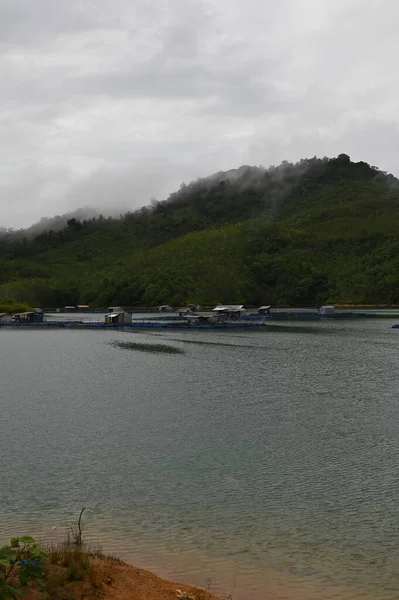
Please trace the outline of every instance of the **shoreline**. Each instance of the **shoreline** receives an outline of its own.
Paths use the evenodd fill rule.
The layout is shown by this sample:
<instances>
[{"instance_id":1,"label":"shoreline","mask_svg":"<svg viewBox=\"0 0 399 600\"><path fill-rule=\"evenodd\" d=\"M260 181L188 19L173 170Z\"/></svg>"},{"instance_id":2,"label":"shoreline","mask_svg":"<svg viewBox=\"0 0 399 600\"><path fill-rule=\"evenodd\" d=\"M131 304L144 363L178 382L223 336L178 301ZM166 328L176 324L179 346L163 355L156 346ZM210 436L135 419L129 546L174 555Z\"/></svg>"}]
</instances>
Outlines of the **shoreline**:
<instances>
[{"instance_id":1,"label":"shoreline","mask_svg":"<svg viewBox=\"0 0 399 600\"><path fill-rule=\"evenodd\" d=\"M98 556L85 553L91 563L84 576L73 580L64 579L62 584L50 592L45 587L32 583L23 589L23 599L28 600L47 600L51 598L77 600L81 598L89 600L146 600L227 600L230 596L219 596L208 590L163 578L148 570L138 568L119 559L102 555ZM59 567L54 567L49 572L49 580L58 575L60 571Z\"/></svg>"},{"instance_id":2,"label":"shoreline","mask_svg":"<svg viewBox=\"0 0 399 600\"><path fill-rule=\"evenodd\" d=\"M222 600L221 596L214 594L209 590L164 578L149 570L140 568L120 560L106 557L104 558L92 558L93 568L96 584L102 586L103 600L180 600Z\"/></svg>"},{"instance_id":3,"label":"shoreline","mask_svg":"<svg viewBox=\"0 0 399 600\"><path fill-rule=\"evenodd\" d=\"M214 584L210 581L208 589L186 583L181 583L166 574L160 575L151 570L134 566L133 564L115 559L102 558L93 560L97 574L103 581L110 576L113 581L105 586L104 600L223 600L250 600L259 598L271 600L324 600L358 598L364 600L392 600L394 596L384 593L376 595L360 588L333 585L329 586L321 584L317 585L315 580L305 577L297 579L281 573L274 573L275 577L269 580L267 585L264 589L255 591L250 585L243 590L232 590L217 593L213 592Z\"/></svg>"},{"instance_id":4,"label":"shoreline","mask_svg":"<svg viewBox=\"0 0 399 600\"><path fill-rule=\"evenodd\" d=\"M121 544L103 551L102 544L89 539L87 549L83 552L89 557L92 567L84 580L73 584L73 600L83 597L87 600L95 600L101 597L105 600L241 600L337 600L352 600L356 598L363 600L392 600L398 597L387 590L380 591L338 580L334 582L308 574L295 574L291 571L272 568L265 568L261 570L249 569L244 560L237 561L234 577L226 570L221 557L215 557L211 564L202 562L201 555L196 556L196 574L186 567L194 560L190 552L168 553L168 560L163 563L158 557L152 560L140 559L141 552L136 553L124 552ZM25 600L49 600L48 596L44 595L35 588L28 589L24 593ZM52 546L51 540L40 540L38 535L37 541L47 547L48 542ZM178 595L178 590L184 593L182 597ZM96 595L92 591L93 584L96 590Z\"/></svg>"},{"instance_id":5,"label":"shoreline","mask_svg":"<svg viewBox=\"0 0 399 600\"><path fill-rule=\"evenodd\" d=\"M64 590L67 594L68 599L75 600L82 598L86 600L161 600L252 600L256 599L281 600L351 600L355 598L363 600L392 600L397 597L389 594L371 594L366 590L337 586L331 586L321 585L313 586L311 580L306 579L291 581L280 574L279 578L269 581L265 588L254 592L250 586L240 592L235 591L218 593L214 592L212 582L209 583L208 589L177 581L173 578L166 576L161 576L151 570L138 567L111 556L101 555L97 556L89 554L91 565L89 570L83 579L66 585ZM34 586L25 588L23 597L27 600L49 600L49 596Z\"/></svg>"}]
</instances>

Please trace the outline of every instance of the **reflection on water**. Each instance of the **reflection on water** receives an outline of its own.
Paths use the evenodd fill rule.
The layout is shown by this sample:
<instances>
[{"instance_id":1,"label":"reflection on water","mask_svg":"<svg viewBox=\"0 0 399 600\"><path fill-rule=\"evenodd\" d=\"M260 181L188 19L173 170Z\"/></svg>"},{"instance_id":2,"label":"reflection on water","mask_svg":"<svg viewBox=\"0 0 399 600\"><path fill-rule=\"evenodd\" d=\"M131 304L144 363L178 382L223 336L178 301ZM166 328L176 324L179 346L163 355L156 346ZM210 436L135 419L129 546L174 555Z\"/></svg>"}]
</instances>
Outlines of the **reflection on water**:
<instances>
[{"instance_id":1,"label":"reflection on water","mask_svg":"<svg viewBox=\"0 0 399 600\"><path fill-rule=\"evenodd\" d=\"M385 320L281 324L254 331L169 331L153 333L112 331L43 330L0 330L0 450L2 462L0 538L23 533L46 535L54 525L59 533L87 505L86 526L90 540L102 542L104 548L169 576L206 586L211 577L214 590L233 594L235 600L274 598L397 598L399 594L398 475L399 418L397 360L398 332ZM118 344L153 345L185 351L172 356L164 352L128 352Z\"/></svg>"}]
</instances>

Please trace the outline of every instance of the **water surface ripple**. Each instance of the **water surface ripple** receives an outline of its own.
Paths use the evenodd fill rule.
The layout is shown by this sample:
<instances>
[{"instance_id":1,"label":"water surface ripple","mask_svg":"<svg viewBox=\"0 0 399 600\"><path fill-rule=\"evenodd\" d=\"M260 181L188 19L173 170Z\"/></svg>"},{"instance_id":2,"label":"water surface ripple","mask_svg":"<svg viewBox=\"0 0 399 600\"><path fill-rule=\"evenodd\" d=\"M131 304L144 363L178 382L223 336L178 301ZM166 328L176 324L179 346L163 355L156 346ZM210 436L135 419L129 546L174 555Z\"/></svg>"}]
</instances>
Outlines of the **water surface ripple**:
<instances>
[{"instance_id":1,"label":"water surface ripple","mask_svg":"<svg viewBox=\"0 0 399 600\"><path fill-rule=\"evenodd\" d=\"M165 331L154 334L103 330L74 330L0 329L0 454L2 463L0 489L0 541L17 534L47 534L53 525L60 531L76 517L81 506L87 506L86 525L90 540L101 542L104 548L164 574L206 586L209 578L215 591L233 594L235 600L274 598L355 599L399 597L399 473L398 332L387 319L294 323L283 322L255 331ZM143 344L171 346L182 353L139 351ZM126 341L134 343L128 351L122 347Z\"/></svg>"}]
</instances>

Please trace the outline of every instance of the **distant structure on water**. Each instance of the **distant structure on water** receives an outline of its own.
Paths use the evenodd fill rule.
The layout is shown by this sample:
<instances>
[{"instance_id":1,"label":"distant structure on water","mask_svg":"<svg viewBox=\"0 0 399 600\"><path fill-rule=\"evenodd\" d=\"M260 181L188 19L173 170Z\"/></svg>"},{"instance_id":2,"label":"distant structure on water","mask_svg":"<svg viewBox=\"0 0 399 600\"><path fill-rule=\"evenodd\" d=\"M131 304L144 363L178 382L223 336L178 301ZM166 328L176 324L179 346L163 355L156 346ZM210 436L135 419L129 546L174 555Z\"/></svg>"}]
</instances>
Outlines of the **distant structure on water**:
<instances>
[{"instance_id":1,"label":"distant structure on water","mask_svg":"<svg viewBox=\"0 0 399 600\"><path fill-rule=\"evenodd\" d=\"M320 307L318 312L319 312L320 315L331 315L335 314L336 311L335 306L331 305L324 305Z\"/></svg>"},{"instance_id":2,"label":"distant structure on water","mask_svg":"<svg viewBox=\"0 0 399 600\"><path fill-rule=\"evenodd\" d=\"M213 312L228 318L238 318L244 313L246 309L245 309L244 305L224 305L218 304L213 310Z\"/></svg>"},{"instance_id":3,"label":"distant structure on water","mask_svg":"<svg viewBox=\"0 0 399 600\"><path fill-rule=\"evenodd\" d=\"M132 315L126 312L123 308L119 307L109 307L109 313L105 315L105 324L113 324L118 325L130 323L132 322Z\"/></svg>"},{"instance_id":4,"label":"distant structure on water","mask_svg":"<svg viewBox=\"0 0 399 600\"><path fill-rule=\"evenodd\" d=\"M260 307L259 308L257 312L259 313L257 314L270 314L271 309L271 305L265 305Z\"/></svg>"},{"instance_id":5,"label":"distant structure on water","mask_svg":"<svg viewBox=\"0 0 399 600\"><path fill-rule=\"evenodd\" d=\"M11 318L12 323L39 323L43 322L43 317L44 317L42 309L37 308L33 311L29 311L13 314Z\"/></svg>"},{"instance_id":6,"label":"distant structure on water","mask_svg":"<svg viewBox=\"0 0 399 600\"><path fill-rule=\"evenodd\" d=\"M201 310L201 306L199 305L194 304L190 304L185 307L183 307L176 310L179 314L179 316L183 316L195 313Z\"/></svg>"}]
</instances>

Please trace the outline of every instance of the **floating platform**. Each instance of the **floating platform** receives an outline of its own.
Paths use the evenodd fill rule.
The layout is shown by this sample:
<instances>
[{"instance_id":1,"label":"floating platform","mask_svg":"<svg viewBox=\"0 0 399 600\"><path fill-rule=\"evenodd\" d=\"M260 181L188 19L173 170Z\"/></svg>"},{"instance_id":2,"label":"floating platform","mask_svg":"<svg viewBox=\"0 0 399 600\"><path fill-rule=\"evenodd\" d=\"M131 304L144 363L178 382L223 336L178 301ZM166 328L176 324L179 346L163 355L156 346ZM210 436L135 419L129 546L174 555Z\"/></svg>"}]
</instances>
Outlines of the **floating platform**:
<instances>
[{"instance_id":1,"label":"floating platform","mask_svg":"<svg viewBox=\"0 0 399 600\"><path fill-rule=\"evenodd\" d=\"M263 327L267 325L270 320L297 319L311 319L315 320L340 318L363 317L376 317L377 315L369 313L350 313L327 315L321 315L317 313L308 313L283 312L261 315L255 314L243 315L239 318L217 323L190 323L186 318L178 317L158 318L160 317L151 317L144 319L134 319L129 323L110 323L78 320L74 321L54 320L44 320L43 322L31 323L0 323L1 327L68 328L101 329L151 329L155 328L160 329L216 329L249 328ZM399 328L399 325L394 325L393 328Z\"/></svg>"},{"instance_id":2,"label":"floating platform","mask_svg":"<svg viewBox=\"0 0 399 600\"><path fill-rule=\"evenodd\" d=\"M295 312L297 311L273 311L275 312L264 314L245 314L241 316L241 319L246 320L252 320L282 318L298 318L321 319L348 318L364 318L377 317L377 313L343 312L337 312L330 314L321 314L317 312L309 311Z\"/></svg>"},{"instance_id":3,"label":"floating platform","mask_svg":"<svg viewBox=\"0 0 399 600\"><path fill-rule=\"evenodd\" d=\"M140 329L151 328L184 329L219 329L242 328L264 327L267 323L263 322L245 322L241 321L225 323L206 324L196 324L182 323L174 321L164 322L158 322L157 321L138 321L131 323L120 324L114 323L108 324L104 323L76 322L51 321L39 323L23 323L1 324L0 327L13 327L35 328L39 327L44 328L55 328L53 327L64 328L95 329Z\"/></svg>"}]
</instances>

